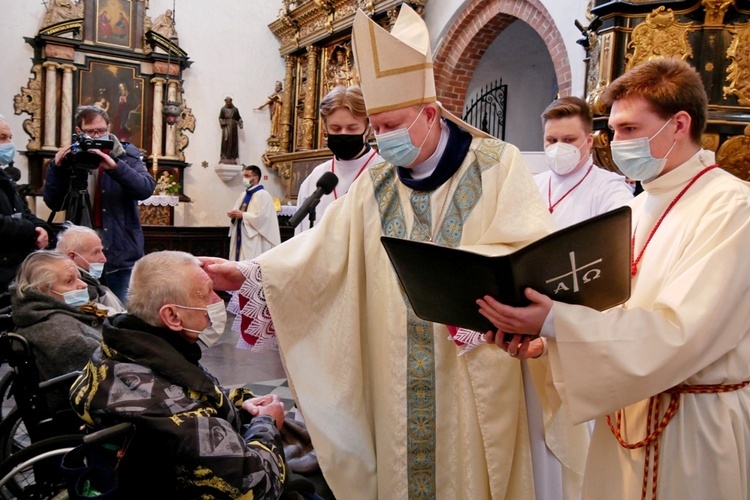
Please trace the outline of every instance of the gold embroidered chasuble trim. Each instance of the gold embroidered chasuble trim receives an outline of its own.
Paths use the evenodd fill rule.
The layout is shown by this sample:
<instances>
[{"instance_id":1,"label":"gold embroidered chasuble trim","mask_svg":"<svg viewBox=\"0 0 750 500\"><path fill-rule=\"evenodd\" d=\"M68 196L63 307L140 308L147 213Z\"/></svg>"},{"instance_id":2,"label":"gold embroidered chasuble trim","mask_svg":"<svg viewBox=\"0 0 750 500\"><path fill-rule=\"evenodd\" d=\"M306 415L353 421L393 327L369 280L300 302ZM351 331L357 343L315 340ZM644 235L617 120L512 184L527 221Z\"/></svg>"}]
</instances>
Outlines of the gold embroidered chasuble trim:
<instances>
[{"instance_id":1,"label":"gold embroidered chasuble trim","mask_svg":"<svg viewBox=\"0 0 750 500\"><path fill-rule=\"evenodd\" d=\"M399 288L407 311L407 371L406 375L407 431L407 474L410 499L436 498L436 404L434 338L433 324L416 316L403 289ZM483 140L467 155L477 155L461 177L454 191L444 195L450 197L444 214L438 214L440 226L435 230L434 240L436 244L453 247L460 246L464 224L482 197L481 173L500 161L505 149L505 143ZM406 219L398 191L396 168L386 162L369 170L373 182L383 235L406 238ZM432 222L431 198L434 192L410 191L410 203L414 214L409 240L427 241L431 238Z\"/></svg>"}]
</instances>

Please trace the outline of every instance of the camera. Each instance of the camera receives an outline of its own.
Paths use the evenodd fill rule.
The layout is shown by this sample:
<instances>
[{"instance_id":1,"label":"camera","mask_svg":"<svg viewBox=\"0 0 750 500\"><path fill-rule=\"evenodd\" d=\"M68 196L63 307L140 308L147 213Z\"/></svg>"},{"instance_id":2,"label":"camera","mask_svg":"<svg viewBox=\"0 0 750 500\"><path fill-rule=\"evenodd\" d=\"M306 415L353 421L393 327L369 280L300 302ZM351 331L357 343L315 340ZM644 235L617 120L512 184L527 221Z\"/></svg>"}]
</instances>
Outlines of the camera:
<instances>
[{"instance_id":1,"label":"camera","mask_svg":"<svg viewBox=\"0 0 750 500\"><path fill-rule=\"evenodd\" d=\"M107 138L91 138L79 135L73 135L74 142L71 144L70 153L68 156L71 166L88 170L93 170L97 168L101 162L101 157L88 151L91 149L97 149L107 153L114 147L114 141Z\"/></svg>"}]
</instances>

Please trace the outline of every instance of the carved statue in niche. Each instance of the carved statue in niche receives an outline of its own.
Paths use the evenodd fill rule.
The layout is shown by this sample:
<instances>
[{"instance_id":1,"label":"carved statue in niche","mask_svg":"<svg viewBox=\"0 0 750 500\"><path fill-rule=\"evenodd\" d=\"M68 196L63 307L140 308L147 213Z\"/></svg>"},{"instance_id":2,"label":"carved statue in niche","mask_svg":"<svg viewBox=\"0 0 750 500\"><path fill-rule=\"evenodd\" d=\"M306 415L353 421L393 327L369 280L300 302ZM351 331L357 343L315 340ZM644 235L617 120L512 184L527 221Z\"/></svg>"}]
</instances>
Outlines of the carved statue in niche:
<instances>
[{"instance_id":1,"label":"carved statue in niche","mask_svg":"<svg viewBox=\"0 0 750 500\"><path fill-rule=\"evenodd\" d=\"M225 105L221 108L219 120L222 132L220 163L229 164L237 164L239 156L239 129L243 128L243 121L238 110L233 104L233 99L227 96L225 99Z\"/></svg>"},{"instance_id":2,"label":"carved statue in niche","mask_svg":"<svg viewBox=\"0 0 750 500\"><path fill-rule=\"evenodd\" d=\"M266 101L254 110L259 111L266 107L269 108L271 127L270 137L279 138L281 130L281 122L283 103L283 86L281 81L277 81L275 85L275 89L274 93L270 95Z\"/></svg>"},{"instance_id":3,"label":"carved statue in niche","mask_svg":"<svg viewBox=\"0 0 750 500\"><path fill-rule=\"evenodd\" d=\"M83 1L75 2L72 0L49 0L49 6L42 22L41 28L44 28L56 24L60 22L83 18Z\"/></svg>"},{"instance_id":4,"label":"carved statue in niche","mask_svg":"<svg viewBox=\"0 0 750 500\"><path fill-rule=\"evenodd\" d=\"M359 79L354 66L350 46L350 41L348 43L336 46L333 50L326 64L324 90L325 94L338 85L350 86L359 84Z\"/></svg>"},{"instance_id":5,"label":"carved statue in niche","mask_svg":"<svg viewBox=\"0 0 750 500\"><path fill-rule=\"evenodd\" d=\"M156 17L153 22L150 29L155 32L158 33L171 41L175 44L179 46L178 34L175 27L175 22L172 10L168 9L165 13Z\"/></svg>"},{"instance_id":6,"label":"carved statue in niche","mask_svg":"<svg viewBox=\"0 0 750 500\"><path fill-rule=\"evenodd\" d=\"M740 106L750 106L750 24L744 24L742 25L737 25L729 31L734 33L733 39L727 51L726 58L732 61L727 68L727 79L728 86L723 87L723 94L724 98L734 94L737 98Z\"/></svg>"},{"instance_id":7,"label":"carved statue in niche","mask_svg":"<svg viewBox=\"0 0 750 500\"><path fill-rule=\"evenodd\" d=\"M675 20L673 9L667 9L663 6L659 6L646 17L645 21L634 28L627 49L633 49L632 53L626 55L626 71L645 61L663 57L680 57L683 61L693 57L692 49L688 42L688 35L692 28L692 23L680 23Z\"/></svg>"}]
</instances>

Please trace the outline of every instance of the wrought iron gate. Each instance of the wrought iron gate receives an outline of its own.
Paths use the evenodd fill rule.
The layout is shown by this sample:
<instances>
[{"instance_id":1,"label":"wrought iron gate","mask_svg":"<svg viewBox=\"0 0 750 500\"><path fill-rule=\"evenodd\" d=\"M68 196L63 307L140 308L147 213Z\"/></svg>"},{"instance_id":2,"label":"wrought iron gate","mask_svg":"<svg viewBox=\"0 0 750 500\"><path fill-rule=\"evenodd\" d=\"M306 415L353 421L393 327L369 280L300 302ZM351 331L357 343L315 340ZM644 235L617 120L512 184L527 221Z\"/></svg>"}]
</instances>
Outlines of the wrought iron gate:
<instances>
[{"instance_id":1,"label":"wrought iron gate","mask_svg":"<svg viewBox=\"0 0 750 500\"><path fill-rule=\"evenodd\" d=\"M505 136L507 101L507 84L503 84L501 79L492 84L488 84L481 90L470 100L469 105L463 116L463 120L477 128L497 138L504 140Z\"/></svg>"}]
</instances>

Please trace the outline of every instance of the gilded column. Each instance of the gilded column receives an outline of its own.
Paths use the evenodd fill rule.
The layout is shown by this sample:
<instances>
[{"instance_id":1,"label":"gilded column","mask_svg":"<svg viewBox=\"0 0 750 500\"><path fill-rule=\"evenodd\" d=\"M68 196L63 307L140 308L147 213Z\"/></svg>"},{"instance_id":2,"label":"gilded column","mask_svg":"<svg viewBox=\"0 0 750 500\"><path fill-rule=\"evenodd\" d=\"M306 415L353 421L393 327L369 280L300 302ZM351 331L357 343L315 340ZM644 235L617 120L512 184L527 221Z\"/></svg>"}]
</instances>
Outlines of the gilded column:
<instances>
[{"instance_id":1,"label":"gilded column","mask_svg":"<svg viewBox=\"0 0 750 500\"><path fill-rule=\"evenodd\" d=\"M166 129L166 133L165 156L171 158L176 158L176 124L167 124ZM167 92L167 101L177 102L177 90L178 82L173 80L169 82Z\"/></svg>"},{"instance_id":2,"label":"gilded column","mask_svg":"<svg viewBox=\"0 0 750 500\"><path fill-rule=\"evenodd\" d=\"M317 107L316 96L318 88L318 81L317 77L318 69L318 60L320 51L319 47L313 46L307 48L308 55L307 78L307 86L305 90L305 102L303 118L303 139L301 145L301 149L309 150L313 148L314 130L314 126L317 115Z\"/></svg>"},{"instance_id":3,"label":"gilded column","mask_svg":"<svg viewBox=\"0 0 750 500\"><path fill-rule=\"evenodd\" d=\"M152 144L151 149L152 155L155 159L162 154L162 142L164 125L162 113L164 86L165 78L154 77L150 81L153 86L153 105L152 122L153 126L152 135Z\"/></svg>"},{"instance_id":4,"label":"gilded column","mask_svg":"<svg viewBox=\"0 0 750 500\"><path fill-rule=\"evenodd\" d=\"M71 64L61 64L63 71L62 82L61 116L60 135L61 133L60 144L61 147L66 147L70 145L72 141L73 113L72 105L73 101L73 73L77 68Z\"/></svg>"},{"instance_id":5,"label":"gilded column","mask_svg":"<svg viewBox=\"0 0 750 500\"><path fill-rule=\"evenodd\" d=\"M46 62L42 64L46 69L45 87L44 118L44 138L43 149L57 149L57 139L56 135L57 117L57 70L60 65L54 62Z\"/></svg>"},{"instance_id":6,"label":"gilded column","mask_svg":"<svg viewBox=\"0 0 750 500\"><path fill-rule=\"evenodd\" d=\"M284 88L284 94L282 104L281 131L281 135L280 152L289 152L293 149L291 146L292 117L293 109L292 103L294 92L293 93L294 77L294 71L296 67L296 57L288 54L285 58L286 64L286 68Z\"/></svg>"}]
</instances>

